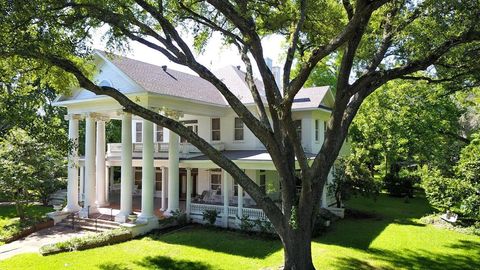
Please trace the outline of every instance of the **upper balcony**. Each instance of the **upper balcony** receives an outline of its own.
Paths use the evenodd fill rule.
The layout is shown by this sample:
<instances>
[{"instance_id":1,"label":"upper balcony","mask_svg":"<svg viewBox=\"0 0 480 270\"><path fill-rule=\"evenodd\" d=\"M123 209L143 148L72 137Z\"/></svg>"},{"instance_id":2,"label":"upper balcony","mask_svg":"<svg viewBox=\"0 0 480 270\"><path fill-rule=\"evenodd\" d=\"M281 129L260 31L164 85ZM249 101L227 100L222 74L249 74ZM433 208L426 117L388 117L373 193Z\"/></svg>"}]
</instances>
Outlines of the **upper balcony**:
<instances>
[{"instance_id":1,"label":"upper balcony","mask_svg":"<svg viewBox=\"0 0 480 270\"><path fill-rule=\"evenodd\" d=\"M179 143L179 158L189 158L202 155L201 151L190 143ZM168 158L169 144L168 142L163 142L161 143L154 143L154 156L161 158ZM122 147L121 143L109 143L107 146L107 157L112 157L121 156ZM141 156L143 149L143 143L133 143L133 156ZM225 150L225 146L223 142L214 142L210 144L219 151Z\"/></svg>"}]
</instances>

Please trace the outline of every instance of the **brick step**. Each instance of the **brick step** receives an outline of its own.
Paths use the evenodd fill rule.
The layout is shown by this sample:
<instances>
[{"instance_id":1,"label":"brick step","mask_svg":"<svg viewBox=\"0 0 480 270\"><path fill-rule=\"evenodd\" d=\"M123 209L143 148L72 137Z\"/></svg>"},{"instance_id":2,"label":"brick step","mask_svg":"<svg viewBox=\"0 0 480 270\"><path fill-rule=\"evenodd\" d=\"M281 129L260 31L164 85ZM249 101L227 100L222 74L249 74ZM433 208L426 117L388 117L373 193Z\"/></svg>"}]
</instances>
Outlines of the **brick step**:
<instances>
[{"instance_id":1,"label":"brick step","mask_svg":"<svg viewBox=\"0 0 480 270\"><path fill-rule=\"evenodd\" d=\"M82 229L93 231L102 231L111 230L121 227L118 223L111 221L98 219L96 225L95 223L95 219L89 218L75 218L75 222L74 226L77 228ZM72 226L72 220L71 218L67 218L60 222L59 225L70 227Z\"/></svg>"}]
</instances>

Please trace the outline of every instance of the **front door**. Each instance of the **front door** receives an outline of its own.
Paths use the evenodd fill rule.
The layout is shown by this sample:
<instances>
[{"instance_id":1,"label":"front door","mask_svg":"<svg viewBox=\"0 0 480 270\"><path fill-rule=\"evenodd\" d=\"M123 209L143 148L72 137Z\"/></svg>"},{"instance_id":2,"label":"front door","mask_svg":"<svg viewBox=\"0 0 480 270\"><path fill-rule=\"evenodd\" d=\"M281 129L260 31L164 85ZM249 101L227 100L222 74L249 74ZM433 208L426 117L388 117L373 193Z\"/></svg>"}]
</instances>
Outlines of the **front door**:
<instances>
[{"instance_id":1,"label":"front door","mask_svg":"<svg viewBox=\"0 0 480 270\"><path fill-rule=\"evenodd\" d=\"M186 198L187 178L187 174L186 169L182 168L180 168L179 173L179 196L181 200L185 200ZM191 173L192 175L192 196L195 196L197 193L197 183L198 169L192 169Z\"/></svg>"}]
</instances>

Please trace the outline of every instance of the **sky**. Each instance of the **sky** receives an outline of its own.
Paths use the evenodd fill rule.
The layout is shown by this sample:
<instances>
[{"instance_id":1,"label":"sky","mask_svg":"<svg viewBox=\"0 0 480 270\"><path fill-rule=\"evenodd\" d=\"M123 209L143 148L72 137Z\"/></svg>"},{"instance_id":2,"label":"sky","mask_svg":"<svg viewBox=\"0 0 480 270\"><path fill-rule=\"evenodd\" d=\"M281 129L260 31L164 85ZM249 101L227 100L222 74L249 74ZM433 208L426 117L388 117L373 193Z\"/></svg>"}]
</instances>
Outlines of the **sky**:
<instances>
[{"instance_id":1,"label":"sky","mask_svg":"<svg viewBox=\"0 0 480 270\"><path fill-rule=\"evenodd\" d=\"M233 46L226 47L222 45L220 34L214 34L207 45L204 53L200 55L197 55L197 60L211 70L214 70L229 65L237 66L240 65L244 71L245 68L237 49ZM159 52L135 41L130 42L131 51L121 55L141 61L160 66L165 65L172 69L194 74L196 74L186 67L176 64L172 62ZM281 62L283 50L282 49L282 37L278 35L272 35L262 39L262 43L265 57L271 58L273 61L273 66L282 66ZM101 29L96 32L93 37L93 47L97 49L105 50L105 41L102 40L105 30ZM258 70L254 69L254 75L259 78L259 74ZM192 43L193 38L188 36L184 38Z\"/></svg>"}]
</instances>

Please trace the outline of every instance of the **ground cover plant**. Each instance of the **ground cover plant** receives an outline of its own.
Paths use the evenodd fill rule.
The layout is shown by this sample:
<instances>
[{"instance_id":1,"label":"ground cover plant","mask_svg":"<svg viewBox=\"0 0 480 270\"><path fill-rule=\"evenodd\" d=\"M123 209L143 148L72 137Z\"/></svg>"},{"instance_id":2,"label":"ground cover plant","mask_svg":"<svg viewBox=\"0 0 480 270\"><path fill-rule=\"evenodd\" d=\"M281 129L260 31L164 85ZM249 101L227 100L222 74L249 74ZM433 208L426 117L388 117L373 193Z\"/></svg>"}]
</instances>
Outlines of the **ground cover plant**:
<instances>
[{"instance_id":1,"label":"ground cover plant","mask_svg":"<svg viewBox=\"0 0 480 270\"><path fill-rule=\"evenodd\" d=\"M34 224L35 223L45 219L45 214L52 211L52 207L47 207L36 205L31 205L27 207L25 211L28 218L24 221L22 223L17 215L16 207L13 205L0 205L0 246L6 240L21 232L24 229Z\"/></svg>"},{"instance_id":2,"label":"ground cover plant","mask_svg":"<svg viewBox=\"0 0 480 270\"><path fill-rule=\"evenodd\" d=\"M354 210L356 214L334 223L330 229L320 237L314 238L312 245L312 254L315 267L323 269L480 269L480 237L437 228L433 226L421 224L419 218L433 211L422 196L417 196L405 203L403 198L395 198L381 194L376 201L359 197L351 199L346 206ZM276 269L282 265L282 246L279 240L271 240L216 228L194 227L165 234L153 235L123 243L84 251L76 251L43 257L37 254L24 254L0 262L0 269L73 269L196 269L200 270L217 269Z\"/></svg>"}]
</instances>

